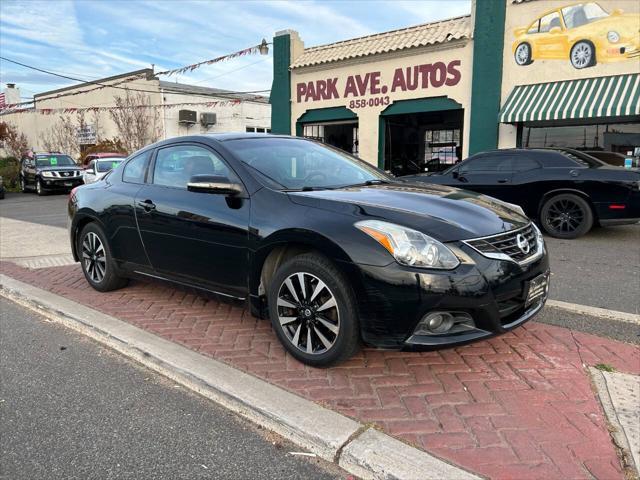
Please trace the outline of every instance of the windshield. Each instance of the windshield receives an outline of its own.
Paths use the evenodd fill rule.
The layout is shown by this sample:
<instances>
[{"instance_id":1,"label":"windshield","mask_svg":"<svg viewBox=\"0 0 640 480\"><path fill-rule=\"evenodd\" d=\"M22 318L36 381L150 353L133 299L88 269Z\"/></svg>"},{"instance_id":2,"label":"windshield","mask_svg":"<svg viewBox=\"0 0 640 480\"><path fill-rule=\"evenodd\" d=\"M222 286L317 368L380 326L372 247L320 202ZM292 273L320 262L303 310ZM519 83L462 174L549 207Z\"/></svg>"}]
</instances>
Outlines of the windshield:
<instances>
[{"instance_id":1,"label":"windshield","mask_svg":"<svg viewBox=\"0 0 640 480\"><path fill-rule=\"evenodd\" d=\"M36 166L41 167L45 167L54 166L52 167L61 166L74 166L77 164L69 156L65 155L37 155L36 158Z\"/></svg>"},{"instance_id":2,"label":"windshield","mask_svg":"<svg viewBox=\"0 0 640 480\"><path fill-rule=\"evenodd\" d=\"M261 179L272 188L290 190L336 188L370 182L375 183L393 181L391 177L368 164L346 153L324 145L304 139L270 137L272 138L251 138L228 141L224 143L241 161L259 174Z\"/></svg>"},{"instance_id":3,"label":"windshield","mask_svg":"<svg viewBox=\"0 0 640 480\"><path fill-rule=\"evenodd\" d=\"M97 172L102 173L110 171L112 169L117 167L124 159L120 158L103 158L97 162Z\"/></svg>"},{"instance_id":4,"label":"windshield","mask_svg":"<svg viewBox=\"0 0 640 480\"><path fill-rule=\"evenodd\" d=\"M583 4L575 5L563 8L562 11L566 27L569 29L579 27L608 16L608 13L601 8L597 3L587 3Z\"/></svg>"}]
</instances>

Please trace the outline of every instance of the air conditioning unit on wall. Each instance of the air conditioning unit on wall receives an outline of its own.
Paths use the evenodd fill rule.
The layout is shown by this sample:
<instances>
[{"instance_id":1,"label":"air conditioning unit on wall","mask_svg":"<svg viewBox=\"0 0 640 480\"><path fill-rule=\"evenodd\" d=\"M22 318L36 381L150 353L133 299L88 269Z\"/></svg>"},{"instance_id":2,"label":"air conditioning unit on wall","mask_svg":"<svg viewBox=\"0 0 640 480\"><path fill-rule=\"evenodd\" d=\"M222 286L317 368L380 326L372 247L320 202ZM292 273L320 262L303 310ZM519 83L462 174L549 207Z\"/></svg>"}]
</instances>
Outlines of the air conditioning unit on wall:
<instances>
[{"instance_id":1,"label":"air conditioning unit on wall","mask_svg":"<svg viewBox=\"0 0 640 480\"><path fill-rule=\"evenodd\" d=\"M197 119L197 113L196 111L188 110L179 110L179 123L181 124L192 125L196 123Z\"/></svg>"},{"instance_id":2,"label":"air conditioning unit on wall","mask_svg":"<svg viewBox=\"0 0 640 480\"><path fill-rule=\"evenodd\" d=\"M200 122L202 126L207 127L214 125L218 122L217 121L216 113L201 113L200 116Z\"/></svg>"}]
</instances>

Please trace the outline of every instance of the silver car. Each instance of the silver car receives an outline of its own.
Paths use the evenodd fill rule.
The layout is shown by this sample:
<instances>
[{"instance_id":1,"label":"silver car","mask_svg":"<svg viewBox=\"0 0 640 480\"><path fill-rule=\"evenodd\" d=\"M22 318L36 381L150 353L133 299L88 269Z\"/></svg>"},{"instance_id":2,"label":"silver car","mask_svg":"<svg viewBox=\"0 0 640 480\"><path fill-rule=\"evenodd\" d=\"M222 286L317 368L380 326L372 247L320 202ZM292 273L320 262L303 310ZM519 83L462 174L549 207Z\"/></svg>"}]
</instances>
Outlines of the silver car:
<instances>
[{"instance_id":1,"label":"silver car","mask_svg":"<svg viewBox=\"0 0 640 480\"><path fill-rule=\"evenodd\" d=\"M83 179L85 184L93 183L100 180L102 178L110 171L118 166L124 159L120 157L105 157L103 158L95 159L91 161L83 173Z\"/></svg>"}]
</instances>

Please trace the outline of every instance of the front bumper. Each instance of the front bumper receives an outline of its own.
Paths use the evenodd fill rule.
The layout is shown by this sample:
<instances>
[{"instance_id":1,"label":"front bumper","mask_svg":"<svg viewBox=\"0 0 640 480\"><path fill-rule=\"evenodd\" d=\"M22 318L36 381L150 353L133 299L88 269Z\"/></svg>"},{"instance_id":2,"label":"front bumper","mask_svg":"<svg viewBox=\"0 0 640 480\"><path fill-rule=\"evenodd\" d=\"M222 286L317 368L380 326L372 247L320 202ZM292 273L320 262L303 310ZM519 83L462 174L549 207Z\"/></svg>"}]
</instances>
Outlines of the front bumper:
<instances>
[{"instance_id":1,"label":"front bumper","mask_svg":"<svg viewBox=\"0 0 640 480\"><path fill-rule=\"evenodd\" d=\"M76 177L66 177L62 178L48 177L41 177L40 182L41 180L42 187L47 190L68 190L80 185L84 184L82 176Z\"/></svg>"},{"instance_id":2,"label":"front bumper","mask_svg":"<svg viewBox=\"0 0 640 480\"><path fill-rule=\"evenodd\" d=\"M457 247L467 259L452 271L430 271L401 266L395 262L384 267L358 265L362 288L358 294L363 342L377 347L414 350L422 350L462 344L503 333L521 325L535 316L543 307L547 298L547 290L530 305L525 305L531 280L542 275L550 275L546 249L540 258L524 267L510 261L487 258L461 242ZM475 329L460 333L437 335L415 335L414 331L422 318L433 311L463 312L471 316L475 324Z\"/></svg>"}]
</instances>

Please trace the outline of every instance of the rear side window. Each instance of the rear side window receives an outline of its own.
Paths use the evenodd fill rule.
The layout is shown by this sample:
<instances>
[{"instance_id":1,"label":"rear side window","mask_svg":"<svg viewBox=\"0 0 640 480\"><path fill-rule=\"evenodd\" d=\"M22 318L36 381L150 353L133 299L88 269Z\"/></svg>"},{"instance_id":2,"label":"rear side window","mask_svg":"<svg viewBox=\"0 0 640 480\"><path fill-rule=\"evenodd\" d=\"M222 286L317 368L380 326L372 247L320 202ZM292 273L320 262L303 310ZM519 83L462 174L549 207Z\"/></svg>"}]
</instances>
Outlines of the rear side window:
<instances>
[{"instance_id":1,"label":"rear side window","mask_svg":"<svg viewBox=\"0 0 640 480\"><path fill-rule=\"evenodd\" d=\"M512 167L514 172L520 172L532 170L540 168L540 164L535 160L529 157L525 156L513 156L512 159Z\"/></svg>"},{"instance_id":2,"label":"rear side window","mask_svg":"<svg viewBox=\"0 0 640 480\"><path fill-rule=\"evenodd\" d=\"M122 180L128 183L135 183L139 184L144 183L144 181L147 163L151 153L151 149L134 157L129 161L127 163L124 168Z\"/></svg>"}]
</instances>

